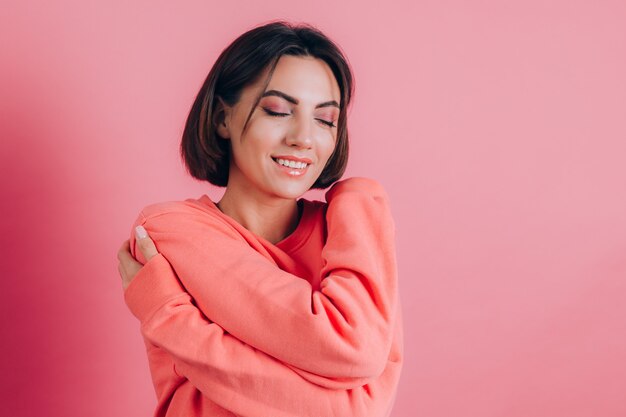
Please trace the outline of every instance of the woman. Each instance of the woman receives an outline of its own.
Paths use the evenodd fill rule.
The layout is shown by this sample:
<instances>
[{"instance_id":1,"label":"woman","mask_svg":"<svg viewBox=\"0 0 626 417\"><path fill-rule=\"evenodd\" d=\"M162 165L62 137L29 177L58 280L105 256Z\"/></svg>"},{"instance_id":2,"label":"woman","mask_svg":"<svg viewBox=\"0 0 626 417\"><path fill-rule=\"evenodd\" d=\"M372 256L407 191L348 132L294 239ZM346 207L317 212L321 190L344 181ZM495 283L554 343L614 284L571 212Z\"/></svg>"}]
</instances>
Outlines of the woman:
<instances>
[{"instance_id":1,"label":"woman","mask_svg":"<svg viewBox=\"0 0 626 417\"><path fill-rule=\"evenodd\" d=\"M346 113L353 92L351 71L339 48L318 30L308 25L293 26L280 20L253 29L238 37L217 59L191 109L181 143L182 156L191 176L227 188L221 200L215 204L206 194L199 198L152 204L143 209L132 228L139 233L126 240L118 252L125 302L140 321L158 401L155 416L389 416L393 404L402 365L402 324L397 282L393 221L386 192L376 180L358 177L339 180L346 167L348 152ZM310 188L325 189L325 202L300 198Z\"/></svg>"}]
</instances>

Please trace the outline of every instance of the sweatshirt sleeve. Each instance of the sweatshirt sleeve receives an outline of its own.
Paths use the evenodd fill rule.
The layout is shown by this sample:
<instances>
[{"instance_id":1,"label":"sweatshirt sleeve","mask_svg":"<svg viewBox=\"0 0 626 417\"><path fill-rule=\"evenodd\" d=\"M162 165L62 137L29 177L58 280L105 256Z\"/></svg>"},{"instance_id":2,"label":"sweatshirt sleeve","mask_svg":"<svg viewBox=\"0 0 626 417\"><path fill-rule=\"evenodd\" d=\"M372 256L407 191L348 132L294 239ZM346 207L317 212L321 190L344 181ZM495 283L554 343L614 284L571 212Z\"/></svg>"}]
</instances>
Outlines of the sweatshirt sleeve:
<instances>
[{"instance_id":1,"label":"sweatshirt sleeve","mask_svg":"<svg viewBox=\"0 0 626 417\"><path fill-rule=\"evenodd\" d=\"M320 291L314 291L307 281L280 269L273 261L250 247L239 233L223 221L204 212L198 213L182 210L150 210L147 216L143 211L134 226L141 223L155 242L158 250L169 263L185 289L193 298L198 308L236 338L283 362L307 372L330 378L373 378L384 370L391 345L393 316L397 301L397 276L394 239L395 229L386 192L377 181L361 177L354 177L336 183L327 193L327 240L322 252L323 264ZM150 296L137 301L133 309L138 312L154 309ZM142 254L135 250L134 234L131 232L131 252L142 262ZM160 280L154 279L150 291L163 292ZM160 295L165 302L169 294L166 290Z\"/></svg>"},{"instance_id":2,"label":"sweatshirt sleeve","mask_svg":"<svg viewBox=\"0 0 626 417\"><path fill-rule=\"evenodd\" d=\"M147 342L167 352L177 366L179 374L202 386L204 379L208 379L228 390L237 389L252 396L262 394L258 385L266 386L272 393L276 391L275 379L278 374L292 384L286 384L282 391L295 395L302 390L300 386L307 381L328 389L353 389L367 384L372 379L362 378L328 378L296 368L280 361L235 338L203 314L194 304L192 297L184 289L168 261L159 253L148 261L139 271L124 293L125 302L141 324L141 332ZM281 398L280 393L274 401L279 402Z\"/></svg>"},{"instance_id":3,"label":"sweatshirt sleeve","mask_svg":"<svg viewBox=\"0 0 626 417\"><path fill-rule=\"evenodd\" d=\"M142 333L147 343L153 344L171 356L176 374L186 379L207 397L221 406L239 415L277 416L282 415L310 417L325 415L362 415L366 410L385 398L369 395L377 390L366 385L369 381L352 381L333 380L317 377L317 385L315 375L304 377L305 372L290 366L238 340L204 315L193 303L191 296L183 290L168 262L159 254L149 260L124 292L125 301L133 311L139 314ZM149 310L139 310L135 308L146 297L154 297L160 306ZM163 275L169 270L168 276ZM160 272L155 274L157 268Z\"/></svg>"}]
</instances>

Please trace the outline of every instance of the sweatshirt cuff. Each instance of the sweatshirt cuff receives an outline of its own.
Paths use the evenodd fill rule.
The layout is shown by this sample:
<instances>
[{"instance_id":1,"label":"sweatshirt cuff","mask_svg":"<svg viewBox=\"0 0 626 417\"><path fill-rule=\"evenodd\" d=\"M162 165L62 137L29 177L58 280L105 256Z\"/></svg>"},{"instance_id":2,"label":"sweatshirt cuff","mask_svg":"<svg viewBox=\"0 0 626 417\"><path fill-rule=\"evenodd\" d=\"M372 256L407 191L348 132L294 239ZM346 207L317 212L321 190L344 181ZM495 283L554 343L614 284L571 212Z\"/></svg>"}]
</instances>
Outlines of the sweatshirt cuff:
<instances>
[{"instance_id":1,"label":"sweatshirt cuff","mask_svg":"<svg viewBox=\"0 0 626 417\"><path fill-rule=\"evenodd\" d=\"M174 297L186 292L180 283L175 273L166 258L160 253L149 259L137 273L124 292L124 300L134 316L136 316L142 324L155 312L167 302Z\"/></svg>"}]
</instances>

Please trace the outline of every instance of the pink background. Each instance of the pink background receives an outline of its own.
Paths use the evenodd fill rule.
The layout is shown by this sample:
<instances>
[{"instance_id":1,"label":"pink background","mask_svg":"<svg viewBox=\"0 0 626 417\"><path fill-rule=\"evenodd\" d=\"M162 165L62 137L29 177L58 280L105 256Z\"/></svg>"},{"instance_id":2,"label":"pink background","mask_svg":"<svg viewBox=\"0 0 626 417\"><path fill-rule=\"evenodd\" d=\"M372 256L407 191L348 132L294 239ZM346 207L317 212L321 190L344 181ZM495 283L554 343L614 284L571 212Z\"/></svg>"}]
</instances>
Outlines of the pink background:
<instances>
[{"instance_id":1,"label":"pink background","mask_svg":"<svg viewBox=\"0 0 626 417\"><path fill-rule=\"evenodd\" d=\"M224 190L189 179L178 158L178 143L190 104L219 52L235 37L253 26L277 18L311 22L337 41L347 54L356 75L356 94L350 122L352 154L347 176L369 176L380 180L390 192L396 221L401 294L405 319L405 363L393 417L625 416L626 407L626 5L623 1L525 1L283 2L115 1L88 4L82 1L4 1L0 20L1 230L3 288L0 292L2 330L0 403L6 416L152 416L155 398L137 322L123 302L116 254L139 210L149 203L208 194L217 199Z\"/></svg>"}]
</instances>

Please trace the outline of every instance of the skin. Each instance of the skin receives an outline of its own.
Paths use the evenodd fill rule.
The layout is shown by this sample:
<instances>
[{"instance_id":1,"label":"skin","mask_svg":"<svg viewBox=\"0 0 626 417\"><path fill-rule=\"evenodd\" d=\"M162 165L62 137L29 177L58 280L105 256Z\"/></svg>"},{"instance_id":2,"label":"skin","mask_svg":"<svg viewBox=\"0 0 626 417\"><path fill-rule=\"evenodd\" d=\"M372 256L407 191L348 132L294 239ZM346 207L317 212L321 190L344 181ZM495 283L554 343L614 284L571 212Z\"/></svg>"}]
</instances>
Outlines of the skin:
<instances>
[{"instance_id":1,"label":"skin","mask_svg":"<svg viewBox=\"0 0 626 417\"><path fill-rule=\"evenodd\" d=\"M143 267L144 266L133 257L130 251L130 240L125 240L118 251L118 269L122 282L123 291L125 291L137 273ZM151 238L146 233L146 237L142 238L137 237L137 247L142 253L147 261L158 253L155 245Z\"/></svg>"},{"instance_id":2,"label":"skin","mask_svg":"<svg viewBox=\"0 0 626 417\"><path fill-rule=\"evenodd\" d=\"M249 120L247 130L242 137L243 125L256 96L261 93L262 84L268 73L267 68L255 83L243 89L239 102L231 107L220 101L216 110L217 132L222 138L231 141L231 154L229 178L225 193L217 205L220 210L257 235L273 243L279 242L295 230L299 221L297 199L308 190L318 178L336 146L337 128L329 126L323 122L337 123L339 108L331 106L315 108L317 104L333 100L340 104L340 90L332 71L324 61L311 57L297 57L284 55L279 60L266 90L278 90L298 100L298 104L291 103L283 98L274 96L263 97ZM119 270L125 290L142 265L132 257L127 239L118 250ZM312 162L305 173L296 177L285 174L270 155L293 155L309 158ZM147 261L158 253L153 241L148 236L136 241ZM287 116L268 115L264 108L276 113L283 113Z\"/></svg>"}]
</instances>

